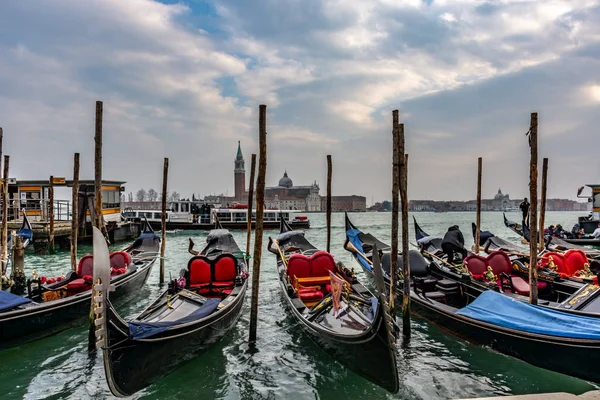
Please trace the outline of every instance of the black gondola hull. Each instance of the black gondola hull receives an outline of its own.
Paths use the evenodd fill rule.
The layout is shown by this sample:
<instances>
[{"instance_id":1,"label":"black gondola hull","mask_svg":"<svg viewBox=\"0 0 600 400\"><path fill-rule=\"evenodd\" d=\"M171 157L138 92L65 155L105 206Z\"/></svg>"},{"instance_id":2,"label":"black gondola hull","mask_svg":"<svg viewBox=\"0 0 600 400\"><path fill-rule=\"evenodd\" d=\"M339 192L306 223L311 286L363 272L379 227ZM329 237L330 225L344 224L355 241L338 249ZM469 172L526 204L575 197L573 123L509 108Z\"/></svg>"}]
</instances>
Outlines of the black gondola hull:
<instances>
[{"instance_id":1,"label":"black gondola hull","mask_svg":"<svg viewBox=\"0 0 600 400\"><path fill-rule=\"evenodd\" d=\"M218 313L199 324L195 324L172 331L166 336L159 335L154 338L138 340L132 340L124 333L128 332L127 327L114 313L111 307L108 327L109 347L103 349L105 354L104 359L108 382L112 392L124 396L129 396L142 389L152 384L178 367L188 362L204 352L210 346L223 338L235 325L241 314L247 283L246 281L240 293L224 313Z\"/></svg>"},{"instance_id":2,"label":"black gondola hull","mask_svg":"<svg viewBox=\"0 0 600 400\"><path fill-rule=\"evenodd\" d=\"M530 364L539 367L597 383L600 382L600 371L589 366L597 365L600 361L600 341L593 341L563 338L530 334L525 332L501 328L455 314L451 309L444 309L438 306L435 301L425 300L419 295L411 295L411 300L414 313L422 317L459 337L476 344L487 346L503 354L517 358Z\"/></svg>"},{"instance_id":3,"label":"black gondola hull","mask_svg":"<svg viewBox=\"0 0 600 400\"><path fill-rule=\"evenodd\" d=\"M21 310L17 310L0 314L0 350L12 347L55 334L71 327L80 325L84 322L90 310L90 291L89 291L37 306ZM151 263L122 280L115 282L115 291L111 295L114 300L125 300L137 292L145 283L152 269Z\"/></svg>"}]
</instances>

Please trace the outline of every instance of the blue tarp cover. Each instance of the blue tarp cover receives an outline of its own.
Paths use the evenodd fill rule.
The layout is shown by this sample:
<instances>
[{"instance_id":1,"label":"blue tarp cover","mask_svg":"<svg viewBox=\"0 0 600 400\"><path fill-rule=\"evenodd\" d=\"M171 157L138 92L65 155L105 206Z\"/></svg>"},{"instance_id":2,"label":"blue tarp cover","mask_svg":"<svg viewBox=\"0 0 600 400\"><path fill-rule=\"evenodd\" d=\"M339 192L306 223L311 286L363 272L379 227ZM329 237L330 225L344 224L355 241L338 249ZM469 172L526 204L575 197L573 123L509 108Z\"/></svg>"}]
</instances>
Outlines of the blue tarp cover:
<instances>
[{"instance_id":1,"label":"blue tarp cover","mask_svg":"<svg viewBox=\"0 0 600 400\"><path fill-rule=\"evenodd\" d=\"M500 293L488 290L479 296L469 305L459 310L457 314L498 326L526 332L561 337L600 340L600 319L576 315L526 303L510 298Z\"/></svg>"},{"instance_id":2,"label":"blue tarp cover","mask_svg":"<svg viewBox=\"0 0 600 400\"><path fill-rule=\"evenodd\" d=\"M190 314L177 320L160 322L132 322L128 323L129 327L129 332L130 338L134 340L147 338L164 331L174 326L202 319L213 313L216 309L220 302L220 298L208 298L206 302L196 310Z\"/></svg>"},{"instance_id":3,"label":"blue tarp cover","mask_svg":"<svg viewBox=\"0 0 600 400\"><path fill-rule=\"evenodd\" d=\"M357 229L350 229L346 231L349 242L352 243L357 250L364 254L363 245L358 235L359 235L361 231ZM372 266L360 255L356 254L356 258L363 267L370 271L372 270Z\"/></svg>"},{"instance_id":4,"label":"blue tarp cover","mask_svg":"<svg viewBox=\"0 0 600 400\"><path fill-rule=\"evenodd\" d=\"M31 302L31 300L20 296L15 295L9 292L4 291L0 291L0 312L4 311L9 310L20 305L25 304Z\"/></svg>"}]
</instances>

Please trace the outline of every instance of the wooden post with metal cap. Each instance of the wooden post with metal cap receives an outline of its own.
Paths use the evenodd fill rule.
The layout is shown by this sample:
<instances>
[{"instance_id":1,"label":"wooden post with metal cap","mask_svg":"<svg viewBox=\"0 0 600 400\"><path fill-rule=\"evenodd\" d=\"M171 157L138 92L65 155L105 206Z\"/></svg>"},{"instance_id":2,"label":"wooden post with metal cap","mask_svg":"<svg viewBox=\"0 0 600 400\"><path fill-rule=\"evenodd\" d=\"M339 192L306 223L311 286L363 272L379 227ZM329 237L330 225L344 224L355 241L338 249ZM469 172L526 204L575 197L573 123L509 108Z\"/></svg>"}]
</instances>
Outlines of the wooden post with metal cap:
<instances>
[{"instance_id":1,"label":"wooden post with metal cap","mask_svg":"<svg viewBox=\"0 0 600 400\"><path fill-rule=\"evenodd\" d=\"M250 245L252 234L252 217L254 189L255 178L256 160L256 154L252 154L251 159L251 168L249 189L248 196L248 203L247 226L247 234L246 257L246 264L250 258L249 254L250 250Z\"/></svg>"},{"instance_id":2,"label":"wooden post with metal cap","mask_svg":"<svg viewBox=\"0 0 600 400\"><path fill-rule=\"evenodd\" d=\"M477 190L476 213L476 223L475 246L475 254L478 254L480 250L480 240L481 208L481 201L482 179L482 157L479 157L478 160L477 185Z\"/></svg>"},{"instance_id":3,"label":"wooden post with metal cap","mask_svg":"<svg viewBox=\"0 0 600 400\"><path fill-rule=\"evenodd\" d=\"M167 228L166 224L167 208L167 200L166 202L167 194L168 172L169 163L169 159L165 157L164 160L163 172L162 193L162 197L161 201L162 205L161 222L161 249L160 268L159 283L162 284L164 283L164 261L166 245L166 232Z\"/></svg>"},{"instance_id":4,"label":"wooden post with metal cap","mask_svg":"<svg viewBox=\"0 0 600 400\"><path fill-rule=\"evenodd\" d=\"M48 201L49 228L49 249L50 253L55 253L55 234L54 230L55 226L54 222L54 177L50 176L49 180Z\"/></svg>"},{"instance_id":5,"label":"wooden post with metal cap","mask_svg":"<svg viewBox=\"0 0 600 400\"><path fill-rule=\"evenodd\" d=\"M398 130L399 120L399 114L398 110L393 110L392 139L392 208L391 235L390 272L390 294L389 307L391 315L395 317L395 300L397 287L398 265L398 234L399 212L399 185L400 181L399 177L400 171L399 169L400 165L399 159L400 145L400 139Z\"/></svg>"},{"instance_id":6,"label":"wooden post with metal cap","mask_svg":"<svg viewBox=\"0 0 600 400\"><path fill-rule=\"evenodd\" d=\"M330 252L331 234L331 224L332 202L332 190L331 186L332 182L332 159L331 155L327 155L327 187L326 210L326 217L327 235L326 248L327 252Z\"/></svg>"},{"instance_id":7,"label":"wooden post with metal cap","mask_svg":"<svg viewBox=\"0 0 600 400\"><path fill-rule=\"evenodd\" d=\"M259 165L256 191L256 202L257 202L255 238L253 260L251 309L250 322L250 333L249 338L250 342L255 342L257 335L258 302L260 270L260 266L262 251L263 225L265 181L267 161L266 124L266 105L259 105Z\"/></svg>"},{"instance_id":8,"label":"wooden post with metal cap","mask_svg":"<svg viewBox=\"0 0 600 400\"><path fill-rule=\"evenodd\" d=\"M399 154L400 164L399 168L400 172L400 196L402 212L402 226L401 230L402 234L403 270L403 294L404 292L402 307L403 329L403 338L405 342L409 341L411 336L410 313L410 264L408 230L408 197L407 193L408 175L408 155L405 151L405 145L404 124L399 124L398 130L400 141L400 149Z\"/></svg>"},{"instance_id":9,"label":"wooden post with metal cap","mask_svg":"<svg viewBox=\"0 0 600 400\"><path fill-rule=\"evenodd\" d=\"M2 192L3 192L2 199L2 236L2 253L3 259L2 272L4 273L6 268L6 264L8 259L8 245L7 241L8 231L8 210L9 206L8 197L8 187L9 165L10 156L6 155L4 157L3 179Z\"/></svg>"},{"instance_id":10,"label":"wooden post with metal cap","mask_svg":"<svg viewBox=\"0 0 600 400\"><path fill-rule=\"evenodd\" d=\"M548 162L548 158L543 158L542 176L541 191L541 202L539 224L539 241L540 245L544 246L544 233L545 217L546 205L547 183Z\"/></svg>"},{"instance_id":11,"label":"wooden post with metal cap","mask_svg":"<svg viewBox=\"0 0 600 400\"><path fill-rule=\"evenodd\" d=\"M77 268L77 254L79 223L79 206L78 202L79 198L79 183L80 153L74 153L73 185L72 186L72 219L70 247L71 255L71 267L74 272Z\"/></svg>"},{"instance_id":12,"label":"wooden post with metal cap","mask_svg":"<svg viewBox=\"0 0 600 400\"><path fill-rule=\"evenodd\" d=\"M538 156L538 140L537 136L538 122L538 113L531 113L530 129L528 133L530 150L530 200L531 204L529 225L530 227L530 265L529 272L530 294L529 299L531 304L537 305L538 299L537 274L538 233L537 208L538 210L537 191L537 178L538 172L537 168Z\"/></svg>"}]
</instances>

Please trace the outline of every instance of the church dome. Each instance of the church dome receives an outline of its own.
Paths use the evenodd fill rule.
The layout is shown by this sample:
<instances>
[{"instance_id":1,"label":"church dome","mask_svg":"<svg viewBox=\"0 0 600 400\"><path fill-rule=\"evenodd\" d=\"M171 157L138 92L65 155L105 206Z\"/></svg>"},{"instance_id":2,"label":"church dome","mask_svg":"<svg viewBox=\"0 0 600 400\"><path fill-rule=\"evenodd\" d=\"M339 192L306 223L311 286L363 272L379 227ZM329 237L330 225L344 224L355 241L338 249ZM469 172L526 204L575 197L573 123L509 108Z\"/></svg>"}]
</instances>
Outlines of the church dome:
<instances>
[{"instance_id":1,"label":"church dome","mask_svg":"<svg viewBox=\"0 0 600 400\"><path fill-rule=\"evenodd\" d=\"M279 181L278 186L283 187L290 188L294 185L293 184L292 180L288 177L287 172L288 171L285 171L283 176Z\"/></svg>"},{"instance_id":2,"label":"church dome","mask_svg":"<svg viewBox=\"0 0 600 400\"><path fill-rule=\"evenodd\" d=\"M496 194L494 199L496 200L500 200L503 199L504 196L502 192L501 193L501 189L498 189L498 193Z\"/></svg>"}]
</instances>

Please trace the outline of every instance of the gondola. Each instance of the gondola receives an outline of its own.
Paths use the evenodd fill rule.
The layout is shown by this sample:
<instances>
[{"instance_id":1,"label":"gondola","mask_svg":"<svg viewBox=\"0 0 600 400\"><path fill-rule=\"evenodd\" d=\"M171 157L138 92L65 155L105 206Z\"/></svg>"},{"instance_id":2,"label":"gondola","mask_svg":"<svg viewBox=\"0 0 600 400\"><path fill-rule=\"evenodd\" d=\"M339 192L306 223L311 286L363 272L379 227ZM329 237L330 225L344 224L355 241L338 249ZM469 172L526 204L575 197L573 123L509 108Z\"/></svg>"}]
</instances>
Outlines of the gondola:
<instances>
[{"instance_id":1,"label":"gondola","mask_svg":"<svg viewBox=\"0 0 600 400\"><path fill-rule=\"evenodd\" d=\"M396 349L393 322L388 310L384 296L385 289L381 286L378 297L374 295L356 279L353 272L336 262L330 253L315 248L305 237L303 231L293 231L285 221L280 220L280 234L274 239L269 237L268 250L275 255L280 286L287 308L298 324L313 341L334 358L359 375L393 393L399 391L399 382L396 358ZM343 285L338 303L332 292Z\"/></svg>"},{"instance_id":2,"label":"gondola","mask_svg":"<svg viewBox=\"0 0 600 400\"><path fill-rule=\"evenodd\" d=\"M565 313L543 307L531 305L491 290L468 293L464 290L453 290L450 282L439 284L447 279L440 279L433 273L423 270L421 274L415 274L411 284L411 311L438 325L444 330L473 343L488 346L499 352L522 360L536 366L595 382L600 382L600 371L589 367L600 361L600 319ZM353 253L355 260L369 258L361 249L367 251L369 246L366 240L364 246L361 239L368 239L368 235L361 232L346 218L347 239L346 248ZM419 259L420 253L410 253L411 275L413 271L412 265L419 266L428 264ZM416 224L416 230L421 239L429 236ZM398 294L402 296L402 285L398 286ZM455 288L461 283L455 280ZM356 251L360 251L365 257Z\"/></svg>"},{"instance_id":3,"label":"gondola","mask_svg":"<svg viewBox=\"0 0 600 400\"><path fill-rule=\"evenodd\" d=\"M581 246L600 246L600 239L590 238L563 238L548 236L544 239L548 243L547 246L560 247L567 249L580 249L584 251L591 250ZM523 238L524 243L529 241L529 228L527 225L523 226L523 225L507 219L506 215L503 213L504 225ZM595 250L596 252L600 254L599 250Z\"/></svg>"},{"instance_id":4,"label":"gondola","mask_svg":"<svg viewBox=\"0 0 600 400\"><path fill-rule=\"evenodd\" d=\"M476 298L482 291L489 290L500 292L507 296L519 301L528 302L530 293L528 259L510 255L511 251L502 248L502 242L495 237L491 238L488 244L484 244L484 250L490 242L499 247L493 251L486 257L477 256L470 252L461 265L451 265L446 262L445 256L441 250L441 239L429 236L418 224L414 218L416 238L429 238L421 244L422 252L431 260L431 268L437 272L452 279L462 278L463 290L467 295ZM585 279L566 279L557 271L552 270L542 263L538 272L538 304L544 307L579 315L600 318L600 287L594 284L595 280L589 277ZM493 276L489 274L487 267L492 267ZM492 248L491 244L488 249Z\"/></svg>"},{"instance_id":5,"label":"gondola","mask_svg":"<svg viewBox=\"0 0 600 400\"><path fill-rule=\"evenodd\" d=\"M48 336L81 323L84 317L88 315L90 307L89 302L92 284L93 255L86 255L80 259L77 270L69 272L64 279L51 279L41 276L28 280L28 294L24 297L0 290L0 349L5 349ZM123 298L137 292L146 281L158 254L160 240L146 223L143 233L128 247L120 251L113 252L110 256L110 263L112 270L111 281L115 288L114 300Z\"/></svg>"},{"instance_id":6,"label":"gondola","mask_svg":"<svg viewBox=\"0 0 600 400\"><path fill-rule=\"evenodd\" d=\"M245 253L241 252L229 231L224 229L213 229L207 237L207 244L200 253L190 259L180 279L170 282L169 287L139 315L130 321L126 321L120 317L109 299L109 289L103 284L100 299L97 332L99 336L98 346L102 348L106 378L111 392L116 396L122 397L129 396L157 381L197 355L219 340L233 328L241 314L248 278ZM106 260L106 252L100 239L96 249L96 230L94 235L94 252L102 251ZM106 265L97 266L106 269Z\"/></svg>"}]
</instances>

